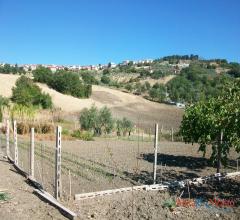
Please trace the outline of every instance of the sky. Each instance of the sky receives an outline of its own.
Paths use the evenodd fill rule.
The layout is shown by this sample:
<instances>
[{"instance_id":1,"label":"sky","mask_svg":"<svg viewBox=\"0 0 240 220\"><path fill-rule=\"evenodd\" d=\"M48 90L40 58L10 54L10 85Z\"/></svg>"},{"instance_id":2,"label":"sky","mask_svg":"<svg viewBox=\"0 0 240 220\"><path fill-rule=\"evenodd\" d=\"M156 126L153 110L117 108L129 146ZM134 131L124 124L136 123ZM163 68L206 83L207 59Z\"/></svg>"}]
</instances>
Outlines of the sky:
<instances>
[{"instance_id":1,"label":"sky","mask_svg":"<svg viewBox=\"0 0 240 220\"><path fill-rule=\"evenodd\" d=\"M113 62L118 63L124 60L135 60L151 58L153 59L174 54L197 54L203 58L224 58L230 61L240 62L240 0L235 0L0 0L0 62L24 64L28 63L45 64L62 64L69 65L73 64L86 65Z\"/></svg>"}]
</instances>

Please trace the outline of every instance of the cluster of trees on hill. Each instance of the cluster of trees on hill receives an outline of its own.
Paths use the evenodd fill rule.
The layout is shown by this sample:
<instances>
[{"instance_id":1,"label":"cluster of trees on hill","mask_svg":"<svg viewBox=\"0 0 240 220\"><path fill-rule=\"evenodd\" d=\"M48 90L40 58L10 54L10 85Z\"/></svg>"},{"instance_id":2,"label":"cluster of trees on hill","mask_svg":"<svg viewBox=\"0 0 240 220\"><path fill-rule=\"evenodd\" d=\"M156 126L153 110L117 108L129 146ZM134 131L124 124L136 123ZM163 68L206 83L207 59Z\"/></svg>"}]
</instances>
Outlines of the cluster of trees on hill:
<instances>
[{"instance_id":1,"label":"cluster of trees on hill","mask_svg":"<svg viewBox=\"0 0 240 220\"><path fill-rule=\"evenodd\" d=\"M154 60L154 62L158 62L167 61L171 64L173 64L177 63L181 60L189 60L194 61L199 60L199 56L197 55L192 54L190 55L176 55L166 56L159 59Z\"/></svg>"},{"instance_id":2,"label":"cluster of trees on hill","mask_svg":"<svg viewBox=\"0 0 240 220\"><path fill-rule=\"evenodd\" d=\"M10 64L5 64L2 66L0 66L0 73L11 74L9 73L16 74L26 74L26 71L22 68L24 67L18 67L17 63L15 66L11 66Z\"/></svg>"},{"instance_id":3,"label":"cluster of trees on hill","mask_svg":"<svg viewBox=\"0 0 240 220\"><path fill-rule=\"evenodd\" d=\"M64 70L59 70L54 73L49 69L41 66L34 70L33 73L34 81L38 82L45 83L50 87L62 93L71 95L79 98L83 98L90 97L90 96L92 92L92 85L83 83L80 79L79 74L72 72ZM92 79L88 77L85 77L85 80L87 81Z\"/></svg>"},{"instance_id":4,"label":"cluster of trees on hill","mask_svg":"<svg viewBox=\"0 0 240 220\"><path fill-rule=\"evenodd\" d=\"M231 69L228 71L228 74L236 78L239 78L240 76L240 64L238 63L231 63L227 66Z\"/></svg>"},{"instance_id":5,"label":"cluster of trees on hill","mask_svg":"<svg viewBox=\"0 0 240 220\"><path fill-rule=\"evenodd\" d=\"M52 101L51 97L47 94L43 93L41 90L31 79L24 76L21 76L16 82L16 86L12 88L12 98L11 96L12 101L18 104L23 105L28 107L33 106L38 106L44 109L51 108L52 106Z\"/></svg>"},{"instance_id":6,"label":"cluster of trees on hill","mask_svg":"<svg viewBox=\"0 0 240 220\"><path fill-rule=\"evenodd\" d=\"M171 100L176 101L193 102L218 95L223 85L228 81L233 81L232 77L225 75L217 75L214 70L207 69L195 64L191 64L188 68L184 68L179 75L170 81L167 85L167 89Z\"/></svg>"}]
</instances>

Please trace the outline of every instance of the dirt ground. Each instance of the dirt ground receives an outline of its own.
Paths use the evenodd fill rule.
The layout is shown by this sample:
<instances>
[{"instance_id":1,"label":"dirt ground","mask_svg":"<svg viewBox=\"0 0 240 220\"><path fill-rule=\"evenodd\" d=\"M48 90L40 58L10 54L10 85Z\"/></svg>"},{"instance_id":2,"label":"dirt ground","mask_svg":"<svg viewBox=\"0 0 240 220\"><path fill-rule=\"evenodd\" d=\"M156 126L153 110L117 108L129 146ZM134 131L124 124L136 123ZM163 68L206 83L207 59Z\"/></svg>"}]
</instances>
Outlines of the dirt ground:
<instances>
[{"instance_id":1,"label":"dirt ground","mask_svg":"<svg viewBox=\"0 0 240 220\"><path fill-rule=\"evenodd\" d=\"M176 207L172 210L163 206L165 202L170 199L176 200L176 196L179 196L179 194L173 195L167 192L155 192L157 191L146 192L142 192L134 192L126 193L98 198L85 200L76 202L73 205L78 214L80 219L95 219L108 220L113 219L120 220L131 219L138 220L142 219L147 220L158 220L171 219L173 220L178 219L189 220L196 219L200 220L207 219L227 219L236 220L240 218L240 207L228 208L222 208L214 206L207 206L205 202L200 205L195 207ZM239 200L239 194L238 197Z\"/></svg>"},{"instance_id":2,"label":"dirt ground","mask_svg":"<svg viewBox=\"0 0 240 220\"><path fill-rule=\"evenodd\" d=\"M57 219L55 220L67 219L61 215L61 213L53 207L39 199L36 195L33 194L33 188L26 183L24 178L15 171L14 167L10 164L4 159L2 154L0 154L0 190L5 188L10 197L10 200L5 202L0 202L0 219L3 220L48 220Z\"/></svg>"},{"instance_id":3,"label":"dirt ground","mask_svg":"<svg viewBox=\"0 0 240 220\"><path fill-rule=\"evenodd\" d=\"M153 152L153 142L141 142L100 138L96 138L96 140L91 142L77 141L62 141L62 170L63 198L62 203L78 214L78 219L96 219L100 220L109 219L153 219L188 219L239 219L240 213L240 178L218 182L213 181L198 187L190 187L188 193L188 189L177 190L173 189L167 192L133 192L114 195L79 201L73 201L73 194L78 193L89 192L145 184L152 184ZM159 148L157 174L157 183L189 179L215 173L216 169L209 162L209 157L210 151L207 152L207 157L203 159L201 154L197 152L197 146L190 145L178 142L164 142L159 142ZM1 204L2 213L8 210L13 210L5 219L16 219L11 213L17 213L20 219L29 219L33 212L37 219L57 219L61 219L60 213L56 210L44 203L32 194L32 188L25 183L23 178L18 174L9 170L10 166L7 162L0 161L0 174L6 178L0 178L0 187L6 188L10 189L10 195L18 193L9 203ZM42 150L37 143L35 147L36 153L36 177L51 194L54 171L54 142L49 141L42 144ZM172 210L164 206L164 203L170 199L176 200L181 193L184 198L203 199L205 202L215 197L235 200L235 206L227 209L222 207L210 207L205 205L205 203L198 207L176 207ZM232 172L236 171L236 154L231 152L229 166L221 171ZM29 154L28 150L20 147L19 152L19 164L24 167L27 162L23 155ZM71 170L72 192L72 197L69 201L69 180L68 171ZM26 211L22 211L24 206Z\"/></svg>"}]
</instances>

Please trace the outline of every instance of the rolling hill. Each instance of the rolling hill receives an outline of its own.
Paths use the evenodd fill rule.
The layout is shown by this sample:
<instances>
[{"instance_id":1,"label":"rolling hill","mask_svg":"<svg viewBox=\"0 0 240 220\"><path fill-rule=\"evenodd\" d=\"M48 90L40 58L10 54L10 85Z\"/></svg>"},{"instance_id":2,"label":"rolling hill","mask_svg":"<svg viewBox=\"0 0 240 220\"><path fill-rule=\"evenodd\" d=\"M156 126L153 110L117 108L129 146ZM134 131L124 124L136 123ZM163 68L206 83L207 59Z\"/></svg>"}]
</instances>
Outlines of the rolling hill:
<instances>
[{"instance_id":1,"label":"rolling hill","mask_svg":"<svg viewBox=\"0 0 240 220\"><path fill-rule=\"evenodd\" d=\"M94 85L92 89L93 90L91 98L87 99L80 99L67 95L58 92L48 87L47 85L37 83L43 91L51 96L55 107L60 108L65 112L78 112L85 108L90 108L94 103L97 107L108 106L112 111L114 117L127 117L142 126L146 127L153 126L153 124L157 122L167 128L174 127L178 127L182 118L183 110L179 109L174 106L171 106L164 104L155 103L147 100L141 97L131 94L105 87L99 86ZM0 74L0 95L7 97L11 97L11 90L19 76L15 75L5 74Z\"/></svg>"}]
</instances>

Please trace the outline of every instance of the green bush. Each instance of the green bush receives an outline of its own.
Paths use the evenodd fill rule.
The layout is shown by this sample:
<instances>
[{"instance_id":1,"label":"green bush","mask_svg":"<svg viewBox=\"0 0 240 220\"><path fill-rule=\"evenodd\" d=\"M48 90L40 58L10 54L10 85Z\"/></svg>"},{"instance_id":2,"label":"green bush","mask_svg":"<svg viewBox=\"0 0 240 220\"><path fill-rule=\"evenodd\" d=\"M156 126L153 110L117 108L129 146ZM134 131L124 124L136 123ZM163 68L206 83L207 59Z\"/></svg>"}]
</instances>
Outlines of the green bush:
<instances>
[{"instance_id":1,"label":"green bush","mask_svg":"<svg viewBox=\"0 0 240 220\"><path fill-rule=\"evenodd\" d=\"M62 70L61 71L57 71L54 75L54 77L52 81L51 79L50 86L51 87L59 92L66 94L67 94L80 98L90 97L90 96L92 92L92 86L90 85L83 84L79 77L79 74Z\"/></svg>"},{"instance_id":2,"label":"green bush","mask_svg":"<svg viewBox=\"0 0 240 220\"><path fill-rule=\"evenodd\" d=\"M111 80L109 79L111 78L105 75L104 74L101 78L101 82L105 84L109 84Z\"/></svg>"},{"instance_id":3,"label":"green bush","mask_svg":"<svg viewBox=\"0 0 240 220\"><path fill-rule=\"evenodd\" d=\"M92 141L94 140L93 137L92 133L87 131L85 131L75 130L72 134L71 136L85 141Z\"/></svg>"},{"instance_id":4,"label":"green bush","mask_svg":"<svg viewBox=\"0 0 240 220\"><path fill-rule=\"evenodd\" d=\"M44 66L39 66L37 69L32 72L33 73L34 81L48 84L53 80L53 75L52 71L48 68L42 67Z\"/></svg>"},{"instance_id":5,"label":"green bush","mask_svg":"<svg viewBox=\"0 0 240 220\"><path fill-rule=\"evenodd\" d=\"M64 128L63 127L62 134L63 135L64 135L68 136L70 133L70 131L68 129Z\"/></svg>"},{"instance_id":6,"label":"green bush","mask_svg":"<svg viewBox=\"0 0 240 220\"><path fill-rule=\"evenodd\" d=\"M161 102L165 101L166 97L166 89L164 85L157 83L155 84L154 84L152 88L149 91L149 95L153 101Z\"/></svg>"},{"instance_id":7,"label":"green bush","mask_svg":"<svg viewBox=\"0 0 240 220\"><path fill-rule=\"evenodd\" d=\"M80 74L82 78L82 79L84 82L85 83L89 85L97 85L99 84L98 80L94 77L93 73L88 71L83 71L85 72L81 72L81 74Z\"/></svg>"},{"instance_id":8,"label":"green bush","mask_svg":"<svg viewBox=\"0 0 240 220\"><path fill-rule=\"evenodd\" d=\"M34 83L31 79L24 76L21 76L16 82L16 84L14 88L12 90L12 101L18 104L20 104L28 107L33 106L40 106L45 109L53 107L52 106L52 102L51 98L48 94L42 93L41 89L35 84Z\"/></svg>"}]
</instances>

